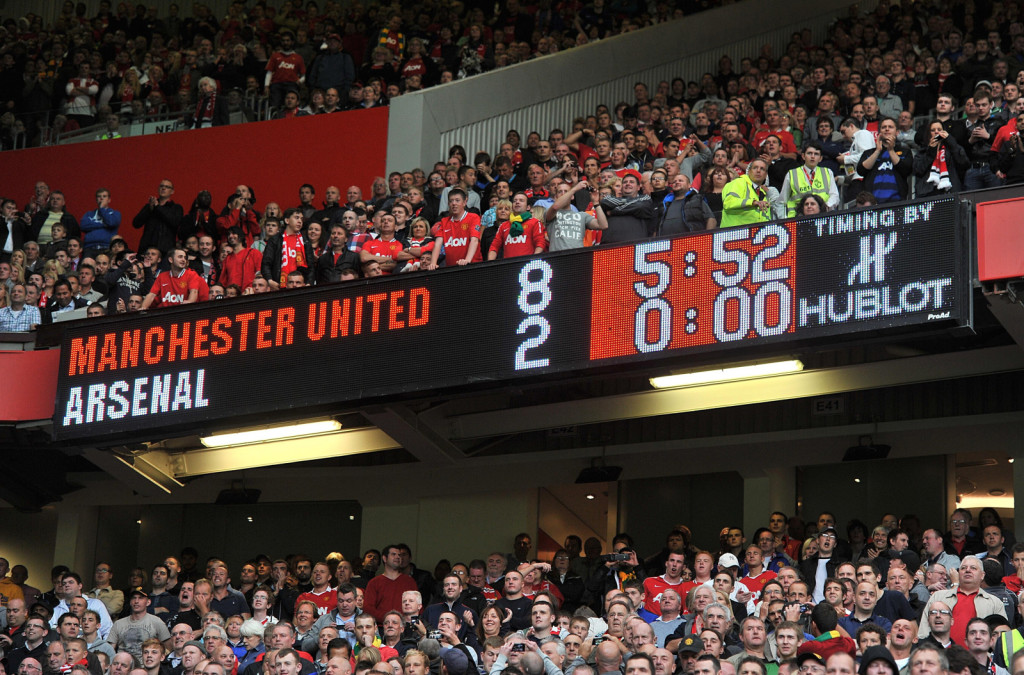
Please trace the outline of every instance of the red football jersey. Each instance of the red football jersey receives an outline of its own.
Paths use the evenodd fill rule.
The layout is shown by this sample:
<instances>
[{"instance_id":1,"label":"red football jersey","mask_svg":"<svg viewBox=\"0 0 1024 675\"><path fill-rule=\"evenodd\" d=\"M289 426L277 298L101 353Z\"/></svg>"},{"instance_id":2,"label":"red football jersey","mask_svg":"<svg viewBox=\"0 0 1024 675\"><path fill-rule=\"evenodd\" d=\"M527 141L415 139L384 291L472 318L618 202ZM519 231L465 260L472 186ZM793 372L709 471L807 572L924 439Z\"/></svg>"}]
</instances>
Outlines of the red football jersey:
<instances>
[{"instance_id":1,"label":"red football jersey","mask_svg":"<svg viewBox=\"0 0 1024 675\"><path fill-rule=\"evenodd\" d=\"M195 271L186 268L180 275L175 276L169 271L163 272L156 277L150 290L156 297L153 307L183 304L194 287L202 295L202 286L207 285Z\"/></svg>"},{"instance_id":2,"label":"red football jersey","mask_svg":"<svg viewBox=\"0 0 1024 675\"><path fill-rule=\"evenodd\" d=\"M482 231L480 219L478 215L466 211L461 219L456 220L449 216L442 219L433 229L432 236L442 238L444 249L446 266L454 266L468 254L469 246L472 239L480 239ZM475 263L484 260L478 245L471 262Z\"/></svg>"},{"instance_id":3,"label":"red football jersey","mask_svg":"<svg viewBox=\"0 0 1024 675\"><path fill-rule=\"evenodd\" d=\"M680 589L684 582L681 581L675 584L669 583L664 576L646 578L643 583L645 593L644 606L647 610L657 615L661 616L660 598L663 591L667 589L672 589L678 591L685 600L685 596Z\"/></svg>"},{"instance_id":4,"label":"red football jersey","mask_svg":"<svg viewBox=\"0 0 1024 675\"><path fill-rule=\"evenodd\" d=\"M379 239L367 241L363 246L362 250L374 255L395 260L398 254L403 250L403 246L401 242L397 240L386 241ZM385 275L392 273L386 270L382 270Z\"/></svg>"},{"instance_id":5,"label":"red football jersey","mask_svg":"<svg viewBox=\"0 0 1024 675\"><path fill-rule=\"evenodd\" d=\"M501 224L489 249L499 254L499 258L509 258L517 256L533 255L537 247L546 250L547 246L542 225L535 217L523 222L523 232L517 236L511 236L511 222L507 221Z\"/></svg>"},{"instance_id":6,"label":"red football jersey","mask_svg":"<svg viewBox=\"0 0 1024 675\"><path fill-rule=\"evenodd\" d=\"M300 602L309 601L317 605L317 613L318 617L329 613L337 607L337 590L329 588L327 591L317 594L311 591L300 594L296 601L296 608Z\"/></svg>"}]
</instances>

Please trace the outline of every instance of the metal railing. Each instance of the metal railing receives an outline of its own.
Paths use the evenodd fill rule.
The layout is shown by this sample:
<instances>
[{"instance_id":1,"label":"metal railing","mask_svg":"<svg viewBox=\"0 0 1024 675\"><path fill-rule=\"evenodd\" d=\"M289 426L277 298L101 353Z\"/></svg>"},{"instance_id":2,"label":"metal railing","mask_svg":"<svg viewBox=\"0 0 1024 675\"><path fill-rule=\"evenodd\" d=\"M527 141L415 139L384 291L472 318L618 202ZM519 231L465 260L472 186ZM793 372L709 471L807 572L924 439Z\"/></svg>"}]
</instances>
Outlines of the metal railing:
<instances>
[{"instance_id":1,"label":"metal railing","mask_svg":"<svg viewBox=\"0 0 1024 675\"><path fill-rule=\"evenodd\" d=\"M15 114L15 118L22 121L27 131L13 136L9 145L5 144L2 149L18 150L27 148L97 141L107 132L107 124L100 122L78 129L55 131L52 125L56 116L64 113L63 109L52 109ZM161 104L155 111L136 116L126 112L119 113L121 123L117 131L120 137L130 137L172 132L185 129L183 121L187 111L173 111L165 104ZM271 119L276 111L265 96L250 96L242 99L240 107L229 112L230 125L254 121L263 121Z\"/></svg>"}]
</instances>

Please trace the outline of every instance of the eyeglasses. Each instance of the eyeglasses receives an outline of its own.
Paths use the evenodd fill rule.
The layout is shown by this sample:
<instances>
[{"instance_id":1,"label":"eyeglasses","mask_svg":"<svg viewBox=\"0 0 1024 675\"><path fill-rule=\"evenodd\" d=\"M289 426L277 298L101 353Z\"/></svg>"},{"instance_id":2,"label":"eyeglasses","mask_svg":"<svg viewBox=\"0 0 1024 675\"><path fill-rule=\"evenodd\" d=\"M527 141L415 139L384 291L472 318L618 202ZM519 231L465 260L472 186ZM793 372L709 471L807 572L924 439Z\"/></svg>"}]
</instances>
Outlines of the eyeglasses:
<instances>
[{"instance_id":1,"label":"eyeglasses","mask_svg":"<svg viewBox=\"0 0 1024 675\"><path fill-rule=\"evenodd\" d=\"M964 519L953 519L955 520L951 520L951 524L957 524L961 525L966 523L967 521Z\"/></svg>"},{"instance_id":2,"label":"eyeglasses","mask_svg":"<svg viewBox=\"0 0 1024 675\"><path fill-rule=\"evenodd\" d=\"M820 538L824 539L837 540L837 538L835 534L822 534L821 533Z\"/></svg>"},{"instance_id":3,"label":"eyeglasses","mask_svg":"<svg viewBox=\"0 0 1024 675\"><path fill-rule=\"evenodd\" d=\"M812 664L806 664L799 667L798 672L804 673L817 672L824 672L826 668L818 664L810 665Z\"/></svg>"},{"instance_id":4,"label":"eyeglasses","mask_svg":"<svg viewBox=\"0 0 1024 675\"><path fill-rule=\"evenodd\" d=\"M929 611L929 616L937 616L941 615L946 616L951 616L952 612L948 610L933 609Z\"/></svg>"},{"instance_id":5,"label":"eyeglasses","mask_svg":"<svg viewBox=\"0 0 1024 675\"><path fill-rule=\"evenodd\" d=\"M158 186L161 189L173 189L173 185L166 184L162 184Z\"/></svg>"},{"instance_id":6,"label":"eyeglasses","mask_svg":"<svg viewBox=\"0 0 1024 675\"><path fill-rule=\"evenodd\" d=\"M107 568L97 568L95 571L98 573L104 573L109 572L109 569Z\"/></svg>"}]
</instances>

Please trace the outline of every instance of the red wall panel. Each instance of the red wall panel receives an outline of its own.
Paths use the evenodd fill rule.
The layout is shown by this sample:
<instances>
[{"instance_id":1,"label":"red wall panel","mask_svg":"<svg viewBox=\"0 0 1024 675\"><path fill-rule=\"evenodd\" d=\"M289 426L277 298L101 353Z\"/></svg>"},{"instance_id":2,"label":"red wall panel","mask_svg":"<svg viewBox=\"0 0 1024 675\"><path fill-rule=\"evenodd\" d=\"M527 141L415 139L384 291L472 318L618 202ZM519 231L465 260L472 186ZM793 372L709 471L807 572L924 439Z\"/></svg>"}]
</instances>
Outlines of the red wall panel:
<instances>
[{"instance_id":1,"label":"red wall panel","mask_svg":"<svg viewBox=\"0 0 1024 675\"><path fill-rule=\"evenodd\" d=\"M244 124L214 128L0 153L0 194L17 199L20 208L31 198L36 180L45 180L51 188L66 193L68 209L77 219L95 207L94 190L104 186L112 191L112 206L122 212L121 233L134 247L142 231L131 228L131 220L155 192L160 180L168 177L175 185L174 199L187 212L198 191L208 189L213 196L215 210L219 211L238 184L248 184L255 190L258 208L270 201L277 201L283 209L297 205L299 186L306 182L316 186L318 206L328 185L338 185L343 196L348 185L359 185L367 195L374 176L384 175L387 145L388 108L375 108L368 110Z\"/></svg>"},{"instance_id":2,"label":"red wall panel","mask_svg":"<svg viewBox=\"0 0 1024 675\"><path fill-rule=\"evenodd\" d=\"M1024 217L1022 209L1024 197L977 204L977 232L979 276L981 281L991 281L1024 277Z\"/></svg>"},{"instance_id":3,"label":"red wall panel","mask_svg":"<svg viewBox=\"0 0 1024 675\"><path fill-rule=\"evenodd\" d=\"M56 349L35 351L0 351L0 370L6 383L35 383L31 386L10 386L0 387L0 421L11 422L39 420L52 418L54 412L60 351Z\"/></svg>"}]
</instances>

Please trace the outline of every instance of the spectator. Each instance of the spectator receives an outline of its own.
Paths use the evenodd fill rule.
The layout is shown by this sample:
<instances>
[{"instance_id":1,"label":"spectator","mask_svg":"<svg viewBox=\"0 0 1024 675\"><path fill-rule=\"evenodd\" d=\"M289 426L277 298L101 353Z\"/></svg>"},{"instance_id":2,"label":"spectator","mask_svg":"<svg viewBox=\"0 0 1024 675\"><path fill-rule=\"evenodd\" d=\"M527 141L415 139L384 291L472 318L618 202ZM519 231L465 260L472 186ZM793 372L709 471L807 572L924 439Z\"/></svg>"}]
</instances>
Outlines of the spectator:
<instances>
[{"instance_id":1,"label":"spectator","mask_svg":"<svg viewBox=\"0 0 1024 675\"><path fill-rule=\"evenodd\" d=\"M883 117L890 117L894 119L898 118L904 109L904 104L901 98L892 92L892 82L888 76L884 75L878 75L875 80L875 88L874 92L876 101L878 106L878 114Z\"/></svg>"},{"instance_id":2,"label":"spectator","mask_svg":"<svg viewBox=\"0 0 1024 675\"><path fill-rule=\"evenodd\" d=\"M576 209L572 204L575 197L579 192L584 192L590 200L594 199L596 188L585 179L570 186L568 183L563 183L556 188L556 199L548 208L545 215L549 245L551 251L566 250L583 247L587 230L602 231L607 229L607 220L603 209L598 210L597 205L593 207L594 214Z\"/></svg>"},{"instance_id":3,"label":"spectator","mask_svg":"<svg viewBox=\"0 0 1024 675\"><path fill-rule=\"evenodd\" d=\"M155 248L162 254L169 252L175 245L175 239L184 215L182 207L173 201L174 187L172 182L168 179L162 179L158 187L158 196L150 196L148 201L134 218L132 224L135 229L144 229L139 244L139 250L145 250L151 247Z\"/></svg>"},{"instance_id":4,"label":"spectator","mask_svg":"<svg viewBox=\"0 0 1024 675\"><path fill-rule=\"evenodd\" d=\"M284 94L283 107L274 114L273 119L290 119L310 115L299 107L299 93L296 91L288 91Z\"/></svg>"},{"instance_id":5,"label":"spectator","mask_svg":"<svg viewBox=\"0 0 1024 675\"><path fill-rule=\"evenodd\" d=\"M68 314L89 305L86 300L74 297L74 293L71 283L65 279L55 281L53 288L53 296L46 305L46 317L49 322L55 321L58 316L67 314L67 318L81 318L77 315Z\"/></svg>"},{"instance_id":6,"label":"spectator","mask_svg":"<svg viewBox=\"0 0 1024 675\"><path fill-rule=\"evenodd\" d=\"M394 272L399 262L407 259L408 254L404 254L403 244L395 238L395 228L396 222L394 214L388 211L384 211L379 215L378 237L367 241L359 253L361 264L364 265L375 260L379 264L383 275L390 275Z\"/></svg>"},{"instance_id":7,"label":"spectator","mask_svg":"<svg viewBox=\"0 0 1024 675\"><path fill-rule=\"evenodd\" d=\"M863 155L857 165L857 172L864 176L864 189L872 193L878 203L898 201L905 199L909 193L908 178L912 172L912 153L898 145L896 122L890 118L885 118L879 122L878 137L874 151Z\"/></svg>"},{"instance_id":8,"label":"spectator","mask_svg":"<svg viewBox=\"0 0 1024 675\"><path fill-rule=\"evenodd\" d=\"M261 267L262 277L267 280L271 290L277 290L286 284L288 273L294 270L302 271L307 284L311 282L315 260L310 242L302 233L303 218L300 210L293 208L284 211L285 230L271 238L264 249Z\"/></svg>"},{"instance_id":9,"label":"spectator","mask_svg":"<svg viewBox=\"0 0 1024 675\"><path fill-rule=\"evenodd\" d=\"M77 77L70 79L65 86L66 100L66 109L68 117L76 122L80 128L92 125L96 111L95 98L99 91L99 85L90 75L91 64L83 61L78 67Z\"/></svg>"},{"instance_id":10,"label":"spectator","mask_svg":"<svg viewBox=\"0 0 1024 675\"><path fill-rule=\"evenodd\" d=\"M342 275L346 270L358 274L360 267L360 259L358 255L347 248L348 231L343 223L331 223L330 228L330 248L317 259L315 276L317 284L323 284L337 282L342 280Z\"/></svg>"},{"instance_id":11,"label":"spectator","mask_svg":"<svg viewBox=\"0 0 1024 675\"><path fill-rule=\"evenodd\" d=\"M269 96L271 108L279 108L283 102L284 94L288 91L298 91L298 85L305 81L306 66L302 58L294 50L295 39L293 32L285 30L280 33L280 49L272 54L266 65L266 73L264 83L264 94Z\"/></svg>"},{"instance_id":12,"label":"spectator","mask_svg":"<svg viewBox=\"0 0 1024 675\"><path fill-rule=\"evenodd\" d=\"M117 234L121 221L121 213L110 207L110 192L105 188L100 188L95 193L97 208L85 214L80 223L80 228L83 233L83 245L86 251L101 250L108 248L112 237Z\"/></svg>"},{"instance_id":13,"label":"spectator","mask_svg":"<svg viewBox=\"0 0 1024 675\"><path fill-rule=\"evenodd\" d=\"M147 612L150 602L148 594L140 588L132 591L129 597L130 615L115 622L108 637L110 642L117 650L130 652L137 660L141 661L143 656L142 647L146 641L154 638L163 642L170 640L170 633L165 623L154 615Z\"/></svg>"},{"instance_id":14,"label":"spectator","mask_svg":"<svg viewBox=\"0 0 1024 675\"><path fill-rule=\"evenodd\" d=\"M143 300L142 311L153 307L168 306L194 303L198 301L201 293L201 286L206 286L205 282L196 272L187 268L188 262L187 253L184 248L174 247L169 255L170 267L167 271L161 272L155 279L151 288Z\"/></svg>"},{"instance_id":15,"label":"spectator","mask_svg":"<svg viewBox=\"0 0 1024 675\"><path fill-rule=\"evenodd\" d=\"M920 197L935 196L952 192L959 192L962 186L960 177L968 168L969 160L965 151L944 127L943 122L937 119L928 124L929 138L928 145L915 155L913 161L914 175L918 178L916 194Z\"/></svg>"},{"instance_id":16,"label":"spectator","mask_svg":"<svg viewBox=\"0 0 1024 675\"><path fill-rule=\"evenodd\" d=\"M969 619L977 616L982 618L996 614L1006 619L1004 605L999 599L981 588L983 577L983 568L980 560L971 554L962 560L959 571L959 587L955 589L942 590L934 592L925 607L924 616L930 616L929 612L940 602L951 610L952 626L950 630L950 639L961 646L965 645ZM919 637L924 638L929 634L928 626L922 626L919 632Z\"/></svg>"},{"instance_id":17,"label":"spectator","mask_svg":"<svg viewBox=\"0 0 1024 675\"><path fill-rule=\"evenodd\" d=\"M970 167L964 175L964 188L972 190L998 186L1002 183L993 168L992 163L995 157L991 151L993 142L1001 124L1000 120L991 115L992 98L990 94L983 89L974 93L973 101L977 114L977 120L973 121L969 118L963 123L968 135L966 150L971 163Z\"/></svg>"},{"instance_id":18,"label":"spectator","mask_svg":"<svg viewBox=\"0 0 1024 675\"><path fill-rule=\"evenodd\" d=\"M178 231L178 240L183 242L193 235L197 237L205 235L212 237L216 242L221 236L217 226L217 215L211 209L212 197L209 191L202 190L197 195L190 208L189 212L181 221Z\"/></svg>"},{"instance_id":19,"label":"spectator","mask_svg":"<svg viewBox=\"0 0 1024 675\"><path fill-rule=\"evenodd\" d=\"M199 95L195 108L185 121L185 127L192 129L206 128L229 124L229 116L228 103L225 97L219 94L217 81L210 77L204 77L199 80L198 87Z\"/></svg>"},{"instance_id":20,"label":"spectator","mask_svg":"<svg viewBox=\"0 0 1024 675\"><path fill-rule=\"evenodd\" d=\"M648 195L640 193L641 175L634 170L626 170L622 178L622 197L604 197L596 207L603 210L609 227L602 232L602 242L607 244L646 239L653 234L658 224L653 202Z\"/></svg>"},{"instance_id":21,"label":"spectator","mask_svg":"<svg viewBox=\"0 0 1024 675\"><path fill-rule=\"evenodd\" d=\"M30 305L26 304L26 284L16 282L10 292L10 305L0 308L0 333L7 332L27 332L33 330L43 322L38 308Z\"/></svg>"},{"instance_id":22,"label":"spectator","mask_svg":"<svg viewBox=\"0 0 1024 675\"><path fill-rule=\"evenodd\" d=\"M262 253L254 248L245 246L245 235L241 226L236 225L228 228L227 243L231 248L231 252L224 261L218 280L225 285L235 284L245 289L251 286L256 274L262 269Z\"/></svg>"},{"instance_id":23,"label":"spectator","mask_svg":"<svg viewBox=\"0 0 1024 675\"><path fill-rule=\"evenodd\" d=\"M825 202L819 195L807 195L800 200L797 206L796 215L802 216L823 214L829 211Z\"/></svg>"},{"instance_id":24,"label":"spectator","mask_svg":"<svg viewBox=\"0 0 1024 675\"><path fill-rule=\"evenodd\" d=\"M228 232L231 228L237 227L242 231L245 245L250 247L260 233L259 214L254 208L253 204L254 200L251 190L246 186L238 186L235 192L229 199L222 216L216 219L217 233L212 239L216 240L225 239Z\"/></svg>"},{"instance_id":25,"label":"spectator","mask_svg":"<svg viewBox=\"0 0 1024 675\"><path fill-rule=\"evenodd\" d=\"M508 220L498 226L497 232L489 248L488 255L488 260L496 260L500 257L505 258L542 253L547 247L542 224L530 212L528 208L528 196L522 192L518 192L513 198L513 211Z\"/></svg>"},{"instance_id":26,"label":"spectator","mask_svg":"<svg viewBox=\"0 0 1024 675\"><path fill-rule=\"evenodd\" d=\"M14 251L25 248L26 255L29 252L25 242L26 232L26 214L19 214L16 203L13 199L5 198L0 201L0 247L0 262L9 262ZM30 266L33 270L35 261L26 260L26 272ZM33 242L32 250L38 255L38 245Z\"/></svg>"},{"instance_id":27,"label":"spectator","mask_svg":"<svg viewBox=\"0 0 1024 675\"><path fill-rule=\"evenodd\" d=\"M341 37L336 33L330 33L326 39L327 49L319 54L314 60L310 69L309 85L320 88L327 92L333 91L333 103L335 110L340 100L347 100L349 88L355 79L355 66L351 55L342 48L343 43Z\"/></svg>"},{"instance_id":28,"label":"spectator","mask_svg":"<svg viewBox=\"0 0 1024 675\"><path fill-rule=\"evenodd\" d=\"M658 235L662 236L713 229L719 224L705 196L691 187L689 180L685 174L679 173L673 178L672 190L664 199L664 211L658 231Z\"/></svg>"},{"instance_id":29,"label":"spectator","mask_svg":"<svg viewBox=\"0 0 1024 675\"><path fill-rule=\"evenodd\" d=\"M756 158L748 164L747 173L731 181L725 186L722 194L723 212L720 227L733 227L771 220L771 201L766 189L766 181L768 170L768 163L762 158Z\"/></svg>"},{"instance_id":30,"label":"spectator","mask_svg":"<svg viewBox=\"0 0 1024 675\"><path fill-rule=\"evenodd\" d=\"M26 240L34 241L42 245L50 244L53 240L52 231L55 224L59 224L63 226L65 237L79 237L81 233L80 228L73 215L66 211L66 203L64 194L59 191L48 192L47 202L48 208L44 211L38 211L32 218L30 227L26 236Z\"/></svg>"},{"instance_id":31,"label":"spectator","mask_svg":"<svg viewBox=\"0 0 1024 675\"><path fill-rule=\"evenodd\" d=\"M402 594L406 591L417 590L417 584L410 576L401 572L402 564L402 553L399 545L392 545L385 548L383 552L384 564L384 572L376 576L368 583L364 597L363 610L375 618L379 615L381 621L388 611L401 611L402 605ZM341 601L341 595L339 590L339 609Z\"/></svg>"},{"instance_id":32,"label":"spectator","mask_svg":"<svg viewBox=\"0 0 1024 675\"><path fill-rule=\"evenodd\" d=\"M432 233L435 238L435 243L430 262L427 266L428 270L437 270L441 249L444 248L446 266L459 266L482 261L482 253L479 246L482 232L480 224L480 216L467 211L467 194L462 188L454 188L447 194L449 215L443 218L434 228Z\"/></svg>"},{"instance_id":33,"label":"spectator","mask_svg":"<svg viewBox=\"0 0 1024 675\"><path fill-rule=\"evenodd\" d=\"M835 209L839 206L840 198L834 175L829 169L818 166L824 154L820 143L812 142L803 151L804 165L788 171L780 189L780 198L787 206L787 215L791 217L795 215L798 202L805 196L809 194L816 194L825 201L829 210Z\"/></svg>"},{"instance_id":34,"label":"spectator","mask_svg":"<svg viewBox=\"0 0 1024 675\"><path fill-rule=\"evenodd\" d=\"M1015 126L1016 130L1002 147L999 152L999 169L1006 177L1006 185L1012 185L1024 182L1024 115L1020 115L1015 120Z\"/></svg>"}]
</instances>

